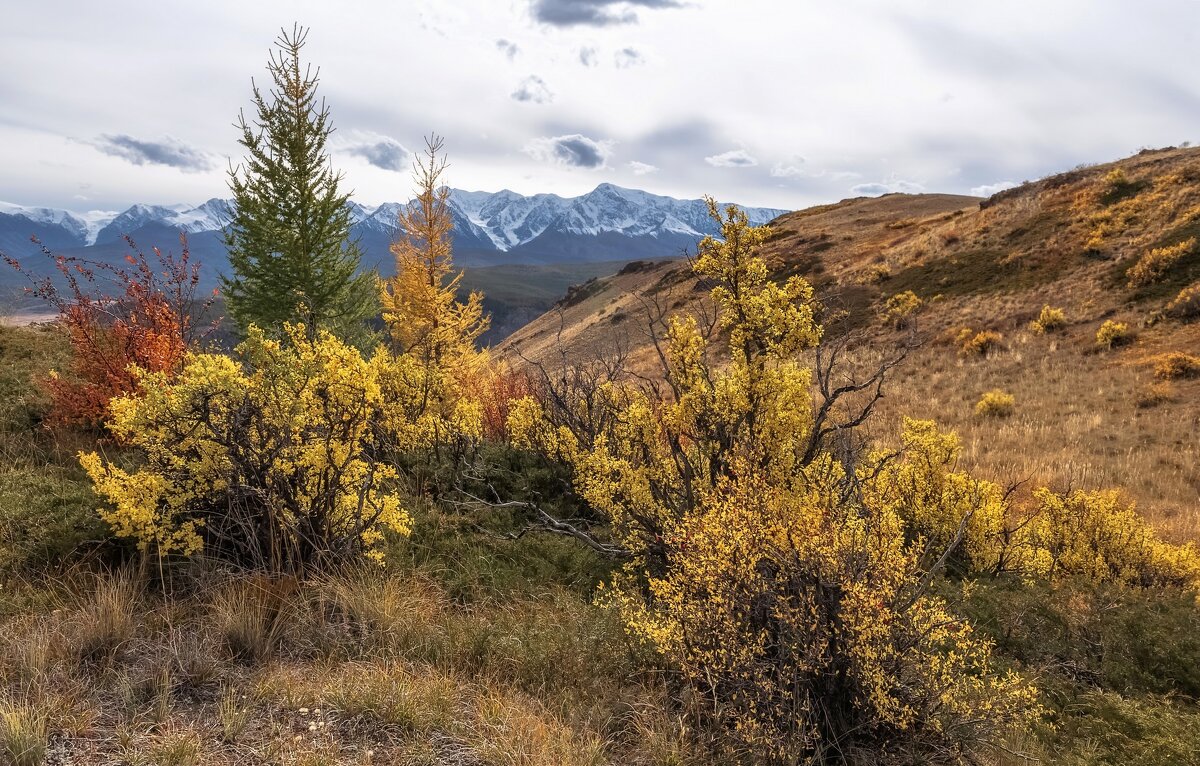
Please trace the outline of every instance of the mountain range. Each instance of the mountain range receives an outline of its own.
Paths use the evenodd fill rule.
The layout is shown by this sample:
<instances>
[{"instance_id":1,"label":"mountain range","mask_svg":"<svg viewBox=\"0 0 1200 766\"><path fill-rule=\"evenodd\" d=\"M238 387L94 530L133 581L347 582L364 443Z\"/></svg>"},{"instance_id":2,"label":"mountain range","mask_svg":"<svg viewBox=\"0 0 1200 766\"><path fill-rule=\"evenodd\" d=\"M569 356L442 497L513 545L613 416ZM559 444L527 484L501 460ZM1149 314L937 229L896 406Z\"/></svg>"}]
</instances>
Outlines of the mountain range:
<instances>
[{"instance_id":1,"label":"mountain range","mask_svg":"<svg viewBox=\"0 0 1200 766\"><path fill-rule=\"evenodd\" d=\"M604 183L588 193L571 199L552 194L523 195L507 190L494 193L450 190L449 198L456 263L468 267L507 265L558 265L671 257L693 247L701 236L717 233L703 200L682 200ZM129 236L140 246L177 250L180 232L187 234L192 255L201 265L205 287L214 284L228 262L220 231L231 215L231 201L215 198L197 206L136 204L119 213L80 213L0 202L0 250L20 259L37 250L29 239L35 236L50 250L102 260L119 259L128 250L123 237ZM388 273L391 263L388 247L398 233L398 215L402 202L370 206L349 202L354 236L364 250L364 266ZM763 224L787 211L767 208L744 208L752 223ZM0 284L13 284L13 274L0 272Z\"/></svg>"}]
</instances>

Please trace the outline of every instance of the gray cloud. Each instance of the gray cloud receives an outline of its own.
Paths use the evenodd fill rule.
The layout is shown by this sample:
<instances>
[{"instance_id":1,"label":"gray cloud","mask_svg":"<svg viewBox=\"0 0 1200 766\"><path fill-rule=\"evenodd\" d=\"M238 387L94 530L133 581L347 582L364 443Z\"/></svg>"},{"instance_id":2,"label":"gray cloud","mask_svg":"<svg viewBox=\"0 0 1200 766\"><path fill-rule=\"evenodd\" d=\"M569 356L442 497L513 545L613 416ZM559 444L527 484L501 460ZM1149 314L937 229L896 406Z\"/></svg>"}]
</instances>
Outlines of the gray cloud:
<instances>
[{"instance_id":1,"label":"gray cloud","mask_svg":"<svg viewBox=\"0 0 1200 766\"><path fill-rule=\"evenodd\" d=\"M598 55L597 50L593 47L581 47L579 50L579 60L582 65L586 67L593 67L597 65L598 61Z\"/></svg>"},{"instance_id":2,"label":"gray cloud","mask_svg":"<svg viewBox=\"0 0 1200 766\"><path fill-rule=\"evenodd\" d=\"M627 47L614 53L614 62L617 68L627 68L639 65L644 63L644 59L641 53L634 48Z\"/></svg>"},{"instance_id":3,"label":"gray cloud","mask_svg":"<svg viewBox=\"0 0 1200 766\"><path fill-rule=\"evenodd\" d=\"M714 155L705 157L705 161L710 165L716 167L749 167L758 165L757 159L752 156L744 149L737 149Z\"/></svg>"},{"instance_id":4,"label":"gray cloud","mask_svg":"<svg viewBox=\"0 0 1200 766\"><path fill-rule=\"evenodd\" d=\"M212 158L205 153L169 136L160 141L141 140L124 134L109 135L105 134L92 143L100 151L111 156L119 157L137 165L162 165L176 168L190 172L199 172L213 168Z\"/></svg>"},{"instance_id":5,"label":"gray cloud","mask_svg":"<svg viewBox=\"0 0 1200 766\"><path fill-rule=\"evenodd\" d=\"M534 139L525 148L525 152L536 159L553 162L564 166L591 169L599 169L605 167L611 151L611 142L595 140L579 134Z\"/></svg>"},{"instance_id":6,"label":"gray cloud","mask_svg":"<svg viewBox=\"0 0 1200 766\"><path fill-rule=\"evenodd\" d=\"M856 196L879 196L890 193L897 193L916 194L924 192L925 188L920 184L903 180L892 180L885 182L878 182L861 184L851 187L850 192Z\"/></svg>"},{"instance_id":7,"label":"gray cloud","mask_svg":"<svg viewBox=\"0 0 1200 766\"><path fill-rule=\"evenodd\" d=\"M684 3L679 0L531 0L531 8L534 18L540 22L556 26L604 26L633 23L637 21L636 8L658 9L683 7Z\"/></svg>"},{"instance_id":8,"label":"gray cloud","mask_svg":"<svg viewBox=\"0 0 1200 766\"><path fill-rule=\"evenodd\" d=\"M509 40L501 38L496 40L496 46L510 61L514 59L520 50L519 46Z\"/></svg>"},{"instance_id":9,"label":"gray cloud","mask_svg":"<svg viewBox=\"0 0 1200 766\"><path fill-rule=\"evenodd\" d=\"M510 94L512 99L521 102L529 102L539 104L548 103L553 100L553 94L543 80L539 76L531 75L522 80L515 91Z\"/></svg>"},{"instance_id":10,"label":"gray cloud","mask_svg":"<svg viewBox=\"0 0 1200 766\"><path fill-rule=\"evenodd\" d=\"M349 153L363 158L370 164L381 169L392 171L402 171L407 169L411 162L411 154L405 147L395 140L385 136L374 140L350 144L343 149Z\"/></svg>"},{"instance_id":11,"label":"gray cloud","mask_svg":"<svg viewBox=\"0 0 1200 766\"><path fill-rule=\"evenodd\" d=\"M651 164L638 161L631 161L626 164L634 174L640 176L655 173L659 171L658 167Z\"/></svg>"}]
</instances>

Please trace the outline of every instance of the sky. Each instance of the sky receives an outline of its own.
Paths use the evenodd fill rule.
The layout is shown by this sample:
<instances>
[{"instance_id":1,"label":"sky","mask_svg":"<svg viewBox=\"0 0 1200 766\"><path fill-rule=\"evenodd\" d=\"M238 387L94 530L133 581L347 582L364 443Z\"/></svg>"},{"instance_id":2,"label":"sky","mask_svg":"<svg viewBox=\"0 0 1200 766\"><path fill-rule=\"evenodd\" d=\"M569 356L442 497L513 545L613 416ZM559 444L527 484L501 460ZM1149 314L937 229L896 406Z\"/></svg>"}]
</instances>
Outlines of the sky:
<instances>
[{"instance_id":1,"label":"sky","mask_svg":"<svg viewBox=\"0 0 1200 766\"><path fill-rule=\"evenodd\" d=\"M304 60L320 67L320 93L328 103L336 132L330 140L331 157L358 201L369 205L411 197L411 154L431 131L444 136L451 165L446 180L453 188L576 196L606 182L688 199L707 194L743 204L795 209L853 196L924 191L983 195L1054 172L1200 138L1200 83L1194 57L1200 31L1200 4L1191 0L1008 0L990 3L943 0L371 0L346 1L108 0L5 0L0 23L0 201L78 211L122 209L135 202L195 204L227 194L227 170L242 157L235 120L250 103L251 78L265 82L268 52L281 27L310 27Z\"/></svg>"}]
</instances>

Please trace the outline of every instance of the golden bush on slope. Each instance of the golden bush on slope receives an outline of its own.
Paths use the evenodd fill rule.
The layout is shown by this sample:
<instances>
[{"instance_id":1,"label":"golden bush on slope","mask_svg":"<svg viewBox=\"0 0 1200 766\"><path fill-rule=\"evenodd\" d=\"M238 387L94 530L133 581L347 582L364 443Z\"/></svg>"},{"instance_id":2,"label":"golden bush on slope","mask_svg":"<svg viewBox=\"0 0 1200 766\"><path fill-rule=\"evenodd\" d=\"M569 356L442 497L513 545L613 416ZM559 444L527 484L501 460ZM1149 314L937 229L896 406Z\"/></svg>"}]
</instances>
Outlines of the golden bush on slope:
<instances>
[{"instance_id":1,"label":"golden bush on slope","mask_svg":"<svg viewBox=\"0 0 1200 766\"><path fill-rule=\"evenodd\" d=\"M1156 377L1168 380L1182 378L1200 377L1200 357L1180 352L1171 352L1157 356L1154 360L1154 373Z\"/></svg>"},{"instance_id":2,"label":"golden bush on slope","mask_svg":"<svg viewBox=\"0 0 1200 766\"><path fill-rule=\"evenodd\" d=\"M1128 286L1132 288L1144 286L1159 281L1165 277L1174 265L1195 249L1197 239L1193 237L1171 246L1156 248L1149 251L1139 259L1135 265L1127 272Z\"/></svg>"},{"instance_id":3,"label":"golden bush on slope","mask_svg":"<svg viewBox=\"0 0 1200 766\"><path fill-rule=\"evenodd\" d=\"M766 231L749 227L744 215L732 208L721 218L723 241L705 239L694 269L712 285L720 326L728 332L729 364L714 367L706 338L693 318L671 320L662 346L670 397L632 386L608 383L588 404L612 409L598 433L583 434L552 424L537 402L526 400L510 416L510 429L519 440L565 459L579 495L608 518L630 561L608 587L607 601L619 610L629 631L647 641L682 673L737 745L772 763L823 757L836 749L879 764L906 758L942 762L955 752L971 751L1032 708L1030 688L990 669L990 647L925 591L935 568L945 563L939 541L955 547L958 535L944 535L944 517L979 519L972 543L996 545L1003 494L954 471L923 436L904 460L863 463L861 475L848 475L827 441L838 430L811 401L812 370L797 363L796 354L821 338L812 314L811 287L797 278L778 286L755 253ZM907 516L919 499L930 534L914 537ZM996 558L967 545L968 556Z\"/></svg>"},{"instance_id":4,"label":"golden bush on slope","mask_svg":"<svg viewBox=\"0 0 1200 766\"><path fill-rule=\"evenodd\" d=\"M289 326L290 343L286 346L253 329L237 351L241 361L217 354L191 354L174 381L157 372L142 376L140 396L120 398L113 403L110 427L124 442L143 451L145 464L129 472L91 452L80 457L98 492L112 504L100 512L119 536L134 538L141 549L161 555L197 553L208 543L209 552L245 565L299 571L326 558L361 553L378 559L384 532L408 533L410 519L398 496L387 489L396 472L370 456L379 439L377 425L387 408L379 378L387 366L364 360L359 352L324 331L309 341L302 327Z\"/></svg>"},{"instance_id":5,"label":"golden bush on slope","mask_svg":"<svg viewBox=\"0 0 1200 766\"><path fill-rule=\"evenodd\" d=\"M1067 324L1066 316L1063 309L1044 305L1038 317L1030 323L1030 329L1037 334L1042 334L1062 328Z\"/></svg>"},{"instance_id":6,"label":"golden bush on slope","mask_svg":"<svg viewBox=\"0 0 1200 766\"><path fill-rule=\"evenodd\" d=\"M986 417L1009 417L1015 410L1015 396L998 388L984 393L975 406L975 414Z\"/></svg>"},{"instance_id":7,"label":"golden bush on slope","mask_svg":"<svg viewBox=\"0 0 1200 766\"><path fill-rule=\"evenodd\" d=\"M969 328L963 327L957 335L955 341L959 348L961 354L969 356L985 356L990 352L998 348L1003 340L1003 335L995 331L985 330L977 332Z\"/></svg>"},{"instance_id":8,"label":"golden bush on slope","mask_svg":"<svg viewBox=\"0 0 1200 766\"><path fill-rule=\"evenodd\" d=\"M901 329L909 324L912 316L924 305L924 301L913 292L909 290L890 297L885 303L883 312L885 321L897 328Z\"/></svg>"},{"instance_id":9,"label":"golden bush on slope","mask_svg":"<svg viewBox=\"0 0 1200 766\"><path fill-rule=\"evenodd\" d=\"M1096 332L1095 341L1096 346L1108 350L1118 346L1126 344L1132 340L1132 334L1127 323L1107 319Z\"/></svg>"},{"instance_id":10,"label":"golden bush on slope","mask_svg":"<svg viewBox=\"0 0 1200 766\"><path fill-rule=\"evenodd\" d=\"M1168 317L1185 321L1189 321L1200 317L1200 282L1189 285L1182 289L1175 298L1166 305L1164 312Z\"/></svg>"}]
</instances>

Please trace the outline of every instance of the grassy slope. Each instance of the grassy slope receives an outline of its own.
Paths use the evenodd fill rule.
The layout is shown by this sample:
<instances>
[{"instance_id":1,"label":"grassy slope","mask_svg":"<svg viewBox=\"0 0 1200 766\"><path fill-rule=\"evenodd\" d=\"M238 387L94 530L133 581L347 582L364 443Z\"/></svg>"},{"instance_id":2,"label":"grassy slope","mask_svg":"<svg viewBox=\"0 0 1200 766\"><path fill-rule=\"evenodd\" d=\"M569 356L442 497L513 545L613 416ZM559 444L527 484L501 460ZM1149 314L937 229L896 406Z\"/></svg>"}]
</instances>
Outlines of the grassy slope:
<instances>
[{"instance_id":1,"label":"grassy slope","mask_svg":"<svg viewBox=\"0 0 1200 766\"><path fill-rule=\"evenodd\" d=\"M56 330L0 328L1 443L0 489L0 763L9 744L45 745L47 763L208 764L522 764L530 766L712 764L726 762L689 726L685 700L592 597L608 566L571 542L553 537L506 541L487 531L491 518L418 504L413 538L394 541L387 569L354 570L306 583L250 577L202 563L168 570L165 587L156 568L102 573L132 556L129 549L92 543L103 535L93 515L97 502L75 464L75 452L98 446L88 435L49 432L36 426L44 405L37 382L50 365L65 361ZM1000 581L969 588L947 582L943 592L999 644L1002 661L1036 677L1046 693L1047 725L1008 743L1052 763L1165 765L1194 763L1192 744L1200 734L1200 613L1191 597L1074 585L1035 590ZM996 766L1027 762L996 752Z\"/></svg>"},{"instance_id":2,"label":"grassy slope","mask_svg":"<svg viewBox=\"0 0 1200 766\"><path fill-rule=\"evenodd\" d=\"M830 331L863 327L868 347L887 349L902 337L878 316L888 296L912 289L928 303L917 319L923 344L895 375L874 428L882 437L894 433L901 416L932 418L961 433L970 465L993 477L1086 487L1123 487L1166 534L1176 540L1200 539L1200 379L1161 384L1152 377L1153 356L1168 351L1200 352L1200 324L1161 322L1147 327L1147 318L1189 282L1200 279L1200 248L1179 263L1162 284L1128 289L1124 272L1147 250L1200 234L1200 149L1146 152L1113 164L1079 170L1007 191L988 201L945 195L891 195L874 199L861 198L788 214L776 220L768 252L778 274L801 274L813 282L826 305L851 312ZM644 330L648 302L681 312L698 307L705 293L678 261L598 280L581 299L545 315L510 337L501 350L550 365L611 352L617 344L630 349L630 363L643 375L657 370ZM964 326L998 331L1005 336L1002 350L983 359L960 358L951 338ZM1126 322L1137 331L1135 343L1110 353L1095 353L1094 333L1106 318ZM974 402L993 387L1016 395L1016 414L1004 420L975 417ZM1069 324L1064 330L1041 337L1028 331L1028 324L1046 303L1065 308ZM1119 166L1130 181L1115 194L1106 193L1105 175ZM1116 218L1102 244L1088 247L1102 216Z\"/></svg>"}]
</instances>

